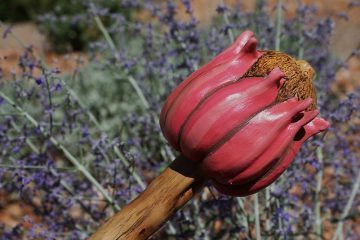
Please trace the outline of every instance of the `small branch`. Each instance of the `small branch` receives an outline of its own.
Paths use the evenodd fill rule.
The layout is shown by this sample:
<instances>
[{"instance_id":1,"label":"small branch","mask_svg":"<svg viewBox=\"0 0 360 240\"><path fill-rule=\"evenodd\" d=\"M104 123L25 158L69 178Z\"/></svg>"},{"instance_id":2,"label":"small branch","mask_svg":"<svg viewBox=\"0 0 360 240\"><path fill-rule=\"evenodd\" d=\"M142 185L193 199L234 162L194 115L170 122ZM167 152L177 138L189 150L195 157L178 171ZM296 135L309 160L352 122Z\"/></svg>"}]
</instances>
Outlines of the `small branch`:
<instances>
[{"instance_id":1,"label":"small branch","mask_svg":"<svg viewBox=\"0 0 360 240\"><path fill-rule=\"evenodd\" d=\"M276 32L275 45L275 49L276 51L280 51L281 35L281 30L283 21L282 10L283 1L282 0L278 0L276 13L277 13L276 21L277 19L276 26Z\"/></svg>"},{"instance_id":2,"label":"small branch","mask_svg":"<svg viewBox=\"0 0 360 240\"><path fill-rule=\"evenodd\" d=\"M248 233L249 229L248 218L248 215L245 209L242 199L239 197L237 197L236 200L236 202L240 209L240 213L238 214L236 214L238 220L241 221Z\"/></svg>"},{"instance_id":3,"label":"small branch","mask_svg":"<svg viewBox=\"0 0 360 240\"><path fill-rule=\"evenodd\" d=\"M130 163L129 162L121 152L117 146L115 146L114 149L115 154L119 157L120 161L125 165L125 167L129 168L130 167ZM132 174L134 178L143 190L145 190L146 186L146 185L137 172L133 171L132 170Z\"/></svg>"},{"instance_id":4,"label":"small branch","mask_svg":"<svg viewBox=\"0 0 360 240\"><path fill-rule=\"evenodd\" d=\"M100 31L101 31L105 38L108 44L111 49L112 50L116 52L117 50L117 49L114 42L111 37L110 35L103 24L100 18L96 15L95 15L94 19Z\"/></svg>"},{"instance_id":5,"label":"small branch","mask_svg":"<svg viewBox=\"0 0 360 240\"><path fill-rule=\"evenodd\" d=\"M150 105L146 99L141 89L135 80L132 76L129 76L128 79L130 83L133 87L137 93L142 103L146 110L148 110L150 107Z\"/></svg>"},{"instance_id":6,"label":"small branch","mask_svg":"<svg viewBox=\"0 0 360 240\"><path fill-rule=\"evenodd\" d=\"M343 222L346 218L348 215L352 205L358 192L360 185L360 173L358 170L358 174L356 180L354 184L348 201L341 215L341 218L337 225L335 233L332 239L333 240L339 239L342 234Z\"/></svg>"},{"instance_id":7,"label":"small branch","mask_svg":"<svg viewBox=\"0 0 360 240\"><path fill-rule=\"evenodd\" d=\"M254 196L254 207L255 221L256 237L257 240L261 240L261 233L260 222L259 209L258 194L257 192Z\"/></svg>"},{"instance_id":8,"label":"small branch","mask_svg":"<svg viewBox=\"0 0 360 240\"><path fill-rule=\"evenodd\" d=\"M269 214L270 210L270 202L271 204L270 198L270 194L271 186L265 189L265 203L266 213L265 228L267 235L270 231L270 218Z\"/></svg>"},{"instance_id":9,"label":"small branch","mask_svg":"<svg viewBox=\"0 0 360 240\"><path fill-rule=\"evenodd\" d=\"M30 165L18 165L4 164L0 164L0 168L13 169L22 169L37 170L42 169L40 170L45 170L49 168L48 166L44 166ZM66 167L56 167L55 170L68 171L77 171L77 169Z\"/></svg>"},{"instance_id":10,"label":"small branch","mask_svg":"<svg viewBox=\"0 0 360 240\"><path fill-rule=\"evenodd\" d=\"M115 53L118 52L118 51L114 42L109 33L103 24L103 23L100 18L96 15L95 15L94 19L96 23L97 26L103 35L111 50L115 52ZM150 106L145 97L141 89L138 85L134 78L131 76L129 76L128 79L129 83L131 84L138 95L143 104L146 110L147 109L150 107Z\"/></svg>"},{"instance_id":11,"label":"small branch","mask_svg":"<svg viewBox=\"0 0 360 240\"><path fill-rule=\"evenodd\" d=\"M79 105L80 107L86 111L86 113L93 124L101 131L102 131L100 124L96 118L92 113L86 106L84 103L76 93L76 92L71 89L63 79L61 79L61 82L64 87L69 95L71 95Z\"/></svg>"},{"instance_id":12,"label":"small branch","mask_svg":"<svg viewBox=\"0 0 360 240\"><path fill-rule=\"evenodd\" d=\"M47 75L44 69L42 69L42 71L46 85L47 93L48 93L49 107L49 134L52 135L53 125L53 116L52 112L53 108L52 98L50 86Z\"/></svg>"},{"instance_id":13,"label":"small branch","mask_svg":"<svg viewBox=\"0 0 360 240\"><path fill-rule=\"evenodd\" d=\"M298 58L299 60L303 59L304 55L304 37L300 29L299 45Z\"/></svg>"},{"instance_id":14,"label":"small branch","mask_svg":"<svg viewBox=\"0 0 360 240\"><path fill-rule=\"evenodd\" d=\"M223 15L224 16L224 20L227 25L230 26L229 16L227 11L225 11ZM234 36L233 32L231 28L228 28L229 37L232 44L233 41L234 43ZM225 6L225 4L224 0L221 0L221 4Z\"/></svg>"},{"instance_id":15,"label":"small branch","mask_svg":"<svg viewBox=\"0 0 360 240\"><path fill-rule=\"evenodd\" d=\"M320 168L319 172L317 174L316 179L317 177L317 182L315 196L315 232L318 240L322 240L322 234L321 205L320 198L322 185L323 171L323 152L321 147L318 147L316 151L317 158L319 162Z\"/></svg>"}]
</instances>

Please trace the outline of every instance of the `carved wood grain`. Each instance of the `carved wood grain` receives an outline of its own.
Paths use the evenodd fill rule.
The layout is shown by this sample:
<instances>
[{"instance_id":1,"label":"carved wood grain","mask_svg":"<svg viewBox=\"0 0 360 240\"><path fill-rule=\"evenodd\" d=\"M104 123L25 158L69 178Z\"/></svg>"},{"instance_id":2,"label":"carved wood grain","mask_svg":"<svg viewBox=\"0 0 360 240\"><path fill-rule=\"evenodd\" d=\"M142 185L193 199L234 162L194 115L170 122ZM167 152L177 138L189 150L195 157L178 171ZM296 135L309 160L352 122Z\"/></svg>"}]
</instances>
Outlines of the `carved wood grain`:
<instances>
[{"instance_id":1,"label":"carved wood grain","mask_svg":"<svg viewBox=\"0 0 360 240\"><path fill-rule=\"evenodd\" d=\"M159 229L176 211L187 203L194 195L197 191L201 189L206 179L201 174L198 166L191 161L186 159L181 155L163 172L151 182L149 186L139 196L126 206L119 212L113 216L90 237L90 240L107 240L122 239L126 240L139 239L146 239Z\"/></svg>"}]
</instances>

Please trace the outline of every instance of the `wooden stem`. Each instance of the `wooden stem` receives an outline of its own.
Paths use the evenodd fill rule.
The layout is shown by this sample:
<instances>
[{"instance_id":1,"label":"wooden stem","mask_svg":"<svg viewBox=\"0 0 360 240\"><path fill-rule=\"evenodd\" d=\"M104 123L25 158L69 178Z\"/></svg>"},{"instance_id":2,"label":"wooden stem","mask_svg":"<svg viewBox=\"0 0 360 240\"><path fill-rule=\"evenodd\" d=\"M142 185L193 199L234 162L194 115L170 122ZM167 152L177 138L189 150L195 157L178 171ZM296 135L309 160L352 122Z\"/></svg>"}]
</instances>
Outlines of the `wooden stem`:
<instances>
[{"instance_id":1,"label":"wooden stem","mask_svg":"<svg viewBox=\"0 0 360 240\"><path fill-rule=\"evenodd\" d=\"M201 174L200 169L196 164L182 156L178 156L169 167L150 183L150 184L137 198L127 205L119 212L113 216L90 237L90 240L103 240L124 239L128 240L137 239L146 239L159 229L174 213L188 202L194 195L198 191L202 188L205 182L205 177Z\"/></svg>"}]
</instances>

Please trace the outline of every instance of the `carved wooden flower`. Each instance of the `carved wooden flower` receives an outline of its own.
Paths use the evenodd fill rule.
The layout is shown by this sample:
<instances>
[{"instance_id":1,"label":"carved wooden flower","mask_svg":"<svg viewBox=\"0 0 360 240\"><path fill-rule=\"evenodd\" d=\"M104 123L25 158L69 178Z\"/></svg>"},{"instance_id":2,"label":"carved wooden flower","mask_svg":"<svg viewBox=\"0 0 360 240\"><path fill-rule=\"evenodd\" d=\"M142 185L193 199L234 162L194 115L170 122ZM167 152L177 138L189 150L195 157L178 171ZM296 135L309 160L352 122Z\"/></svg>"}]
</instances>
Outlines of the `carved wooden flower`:
<instances>
[{"instance_id":1,"label":"carved wooden flower","mask_svg":"<svg viewBox=\"0 0 360 240\"><path fill-rule=\"evenodd\" d=\"M212 179L216 188L221 192L232 195L241 196L251 194L264 188L277 179L286 169L294 158L302 143L315 134L326 129L329 125L324 119L316 117L320 113L316 109L316 95L312 82L314 71L305 61L297 61L286 54L274 51L258 51L256 47L257 41L249 30L240 35L232 45L218 55L212 60L193 73L172 92L165 103L161 113L160 125L165 137L174 148L192 161L200 162L204 173Z\"/></svg>"}]
</instances>

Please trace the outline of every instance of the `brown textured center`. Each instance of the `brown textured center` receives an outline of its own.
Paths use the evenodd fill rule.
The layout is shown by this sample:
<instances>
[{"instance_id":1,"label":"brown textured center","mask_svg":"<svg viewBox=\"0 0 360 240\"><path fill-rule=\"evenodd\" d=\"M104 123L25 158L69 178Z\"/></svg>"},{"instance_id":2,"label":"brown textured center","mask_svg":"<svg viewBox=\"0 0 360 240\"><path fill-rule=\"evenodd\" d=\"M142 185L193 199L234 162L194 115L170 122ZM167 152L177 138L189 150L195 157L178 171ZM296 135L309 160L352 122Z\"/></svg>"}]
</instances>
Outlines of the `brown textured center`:
<instances>
[{"instance_id":1,"label":"brown textured center","mask_svg":"<svg viewBox=\"0 0 360 240\"><path fill-rule=\"evenodd\" d=\"M279 67L285 75L286 80L287 79L282 87L279 91L276 101L281 102L293 97L297 97L300 100L312 97L313 103L308 107L307 111L316 109L316 91L312 81L314 77L315 73L314 69L310 65L310 64L303 60L298 60L284 53L277 51L261 51L263 54L253 66L248 71L245 76L265 76L269 74L275 67Z\"/></svg>"}]
</instances>

